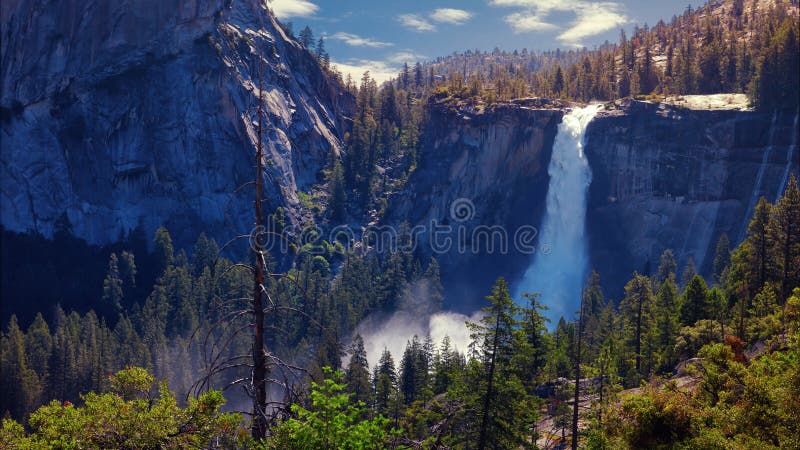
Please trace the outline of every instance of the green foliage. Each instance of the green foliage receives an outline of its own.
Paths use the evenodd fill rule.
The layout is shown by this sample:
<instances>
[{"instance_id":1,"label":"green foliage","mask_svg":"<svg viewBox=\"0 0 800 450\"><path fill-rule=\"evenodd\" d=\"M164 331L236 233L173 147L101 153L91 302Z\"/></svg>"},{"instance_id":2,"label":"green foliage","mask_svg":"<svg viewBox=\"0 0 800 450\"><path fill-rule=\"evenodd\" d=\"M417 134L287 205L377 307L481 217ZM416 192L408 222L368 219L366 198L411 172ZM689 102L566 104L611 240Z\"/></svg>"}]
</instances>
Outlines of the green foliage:
<instances>
[{"instance_id":1,"label":"green foliage","mask_svg":"<svg viewBox=\"0 0 800 450\"><path fill-rule=\"evenodd\" d=\"M655 308L653 295L650 280L645 276L635 273L633 279L626 284L625 289L626 295L620 304L620 312L624 321L623 334L625 340L632 352L631 358L634 362L633 371L627 375L629 385L635 385L650 372L654 363L653 357L654 351L654 329L653 325Z\"/></svg>"},{"instance_id":2,"label":"green foliage","mask_svg":"<svg viewBox=\"0 0 800 450\"><path fill-rule=\"evenodd\" d=\"M120 309L122 305L123 293L122 287L123 283L120 274L118 256L113 252L110 257L108 272L103 284L103 300L109 303L117 309Z\"/></svg>"},{"instance_id":3,"label":"green foliage","mask_svg":"<svg viewBox=\"0 0 800 450\"><path fill-rule=\"evenodd\" d=\"M285 450L326 449L349 450L382 450L388 446L395 433L390 427L388 419L380 415L370 420L365 420L366 410L362 402L355 403L350 400L350 395L346 393L347 386L341 383L342 374L338 372L332 374L330 369L326 369L326 379L321 383L312 383L312 389L309 395L311 403L308 409L296 404L292 406L292 412L297 416L282 423L273 430L273 437L267 440L264 444L267 449Z\"/></svg>"},{"instance_id":4,"label":"green foliage","mask_svg":"<svg viewBox=\"0 0 800 450\"><path fill-rule=\"evenodd\" d=\"M366 404L371 404L372 390L366 352L363 340L358 333L354 338L350 350L350 360L345 375L344 380L347 385L348 392L352 394L354 401Z\"/></svg>"},{"instance_id":5,"label":"green foliage","mask_svg":"<svg viewBox=\"0 0 800 450\"><path fill-rule=\"evenodd\" d=\"M681 323L685 325L691 325L699 320L709 318L708 289L704 279L698 275L695 275L688 284L684 292L681 305Z\"/></svg>"},{"instance_id":6,"label":"green foliage","mask_svg":"<svg viewBox=\"0 0 800 450\"><path fill-rule=\"evenodd\" d=\"M165 227L159 227L156 232L153 240L155 257L159 270L163 270L173 263L174 255L174 249L171 236Z\"/></svg>"},{"instance_id":7,"label":"green foliage","mask_svg":"<svg viewBox=\"0 0 800 450\"><path fill-rule=\"evenodd\" d=\"M725 279L727 270L729 269L731 262L731 258L730 243L727 234L723 233L720 237L717 244L715 252L715 257L713 263L713 274L715 282L722 283Z\"/></svg>"},{"instance_id":8,"label":"green foliage","mask_svg":"<svg viewBox=\"0 0 800 450\"><path fill-rule=\"evenodd\" d=\"M83 405L77 406L69 402L61 403L54 401L31 414L29 421L31 432L27 436L18 424L10 420L3 420L2 441L12 448L80 448L91 449L114 448L156 448L175 449L207 446L212 440L219 444L236 445L235 431L240 427L241 418L235 415L221 413L220 409L225 401L220 391L210 391L190 401L186 408L178 407L176 399L163 382L157 391L153 390L153 377L143 369L131 368L119 372L112 377L112 392L101 394L91 392L82 397Z\"/></svg>"},{"instance_id":9,"label":"green foliage","mask_svg":"<svg viewBox=\"0 0 800 450\"><path fill-rule=\"evenodd\" d=\"M750 94L756 106L765 109L796 109L800 90L797 78L797 69L800 64L800 50L797 17L786 17L772 36L759 61L757 73L750 90Z\"/></svg>"}]
</instances>

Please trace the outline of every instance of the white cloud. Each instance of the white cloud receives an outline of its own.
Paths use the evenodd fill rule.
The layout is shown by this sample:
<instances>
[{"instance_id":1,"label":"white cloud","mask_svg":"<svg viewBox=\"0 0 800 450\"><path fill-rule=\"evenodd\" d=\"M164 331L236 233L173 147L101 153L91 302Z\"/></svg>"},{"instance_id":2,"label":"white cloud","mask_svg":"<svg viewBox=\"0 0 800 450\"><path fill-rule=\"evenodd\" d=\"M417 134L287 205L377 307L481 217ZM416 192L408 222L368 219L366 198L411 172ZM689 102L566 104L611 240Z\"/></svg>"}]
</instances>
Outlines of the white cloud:
<instances>
[{"instance_id":1,"label":"white cloud","mask_svg":"<svg viewBox=\"0 0 800 450\"><path fill-rule=\"evenodd\" d=\"M577 19L571 25L571 27L559 35L557 39L575 46L580 46L580 41L587 37L599 34L618 27L628 22L628 18L620 12L620 5L615 3L588 3L577 11Z\"/></svg>"},{"instance_id":2,"label":"white cloud","mask_svg":"<svg viewBox=\"0 0 800 450\"><path fill-rule=\"evenodd\" d=\"M366 38L353 34L343 32L339 32L331 36L331 39L344 41L348 45L357 47L361 47L382 48L392 46L392 43L379 41L370 38Z\"/></svg>"},{"instance_id":3,"label":"white cloud","mask_svg":"<svg viewBox=\"0 0 800 450\"><path fill-rule=\"evenodd\" d=\"M356 81L360 80L365 71L369 71L372 78L381 83L397 77L404 63L412 64L418 61L425 59L426 57L410 50L404 50L386 56L384 60L352 59L342 62L335 62L331 63L345 76L349 75Z\"/></svg>"},{"instance_id":4,"label":"white cloud","mask_svg":"<svg viewBox=\"0 0 800 450\"><path fill-rule=\"evenodd\" d=\"M404 50L393 54L387 57L387 61L394 64L401 65L405 63L414 63L422 60L426 58L424 55L418 54L412 51L408 50Z\"/></svg>"},{"instance_id":5,"label":"white cloud","mask_svg":"<svg viewBox=\"0 0 800 450\"><path fill-rule=\"evenodd\" d=\"M419 32L432 31L436 30L435 26L425 19L415 14L403 14L397 17L397 19L401 24L407 27Z\"/></svg>"},{"instance_id":6,"label":"white cloud","mask_svg":"<svg viewBox=\"0 0 800 450\"><path fill-rule=\"evenodd\" d=\"M430 18L436 22L452 24L453 25L462 25L468 21L473 17L473 13L461 9L445 8L439 8L430 14Z\"/></svg>"},{"instance_id":7,"label":"white cloud","mask_svg":"<svg viewBox=\"0 0 800 450\"><path fill-rule=\"evenodd\" d=\"M319 10L319 6L307 0L271 0L269 6L277 17L283 19L293 17L306 17L311 16Z\"/></svg>"},{"instance_id":8,"label":"white cloud","mask_svg":"<svg viewBox=\"0 0 800 450\"><path fill-rule=\"evenodd\" d=\"M558 27L550 23L542 21L540 17L534 14L518 13L514 13L505 17L505 21L512 26L514 32L518 33L538 31L543 31L557 29Z\"/></svg>"},{"instance_id":9,"label":"white cloud","mask_svg":"<svg viewBox=\"0 0 800 450\"><path fill-rule=\"evenodd\" d=\"M623 4L609 1L597 2L585 0L490 0L489 4L495 6L517 8L521 10L505 16L505 20L516 33L555 30L561 28L547 20L550 14L555 11L575 14L576 18L557 38L565 43L574 46L580 46L582 39L602 33L627 23L629 19L623 14Z\"/></svg>"},{"instance_id":10,"label":"white cloud","mask_svg":"<svg viewBox=\"0 0 800 450\"><path fill-rule=\"evenodd\" d=\"M388 65L385 61L359 59L357 60L350 60L345 63L334 61L332 64L345 76L349 74L355 81L360 80L365 71L369 71L372 78L381 83L397 77L400 68Z\"/></svg>"}]
</instances>

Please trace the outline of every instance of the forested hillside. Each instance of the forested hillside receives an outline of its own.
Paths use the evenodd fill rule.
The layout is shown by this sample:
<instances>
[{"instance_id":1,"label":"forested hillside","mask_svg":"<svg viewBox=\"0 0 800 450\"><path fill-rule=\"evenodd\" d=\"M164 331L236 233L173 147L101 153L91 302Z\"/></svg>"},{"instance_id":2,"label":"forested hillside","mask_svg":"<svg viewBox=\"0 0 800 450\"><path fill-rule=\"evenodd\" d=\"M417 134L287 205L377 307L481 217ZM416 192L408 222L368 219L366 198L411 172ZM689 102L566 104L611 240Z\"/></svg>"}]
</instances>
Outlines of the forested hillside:
<instances>
[{"instance_id":1,"label":"forested hillside","mask_svg":"<svg viewBox=\"0 0 800 450\"><path fill-rule=\"evenodd\" d=\"M401 356L384 352L377 366L369 368L362 338L356 335L346 350L342 338L370 310L389 307L409 284L424 278L438 285L437 264L432 260L425 271L409 254L396 253L387 260L338 253L335 248L316 256L301 253L299 267L269 286L276 307L268 317L271 371L289 391L275 398L279 405L295 405L273 421L274 448L316 448L327 439L334 448L364 438L364 431L383 438L365 447L460 448L476 442L495 448L533 447L540 439L571 429L584 434L587 448L637 448L663 445L782 448L796 446L800 347L800 192L793 176L783 197L774 205L761 198L743 243L732 251L725 236L718 245L714 280L709 284L688 265L681 274L670 251L665 252L657 272L649 276L634 273L619 302L604 297L597 272L591 275L575 318L563 318L549 331L536 293L526 294L527 307L516 306L502 278L490 291L481 321L469 324L473 341L465 355L453 349L448 339L438 344L422 337L412 339ZM131 364L145 367L170 383L161 385L160 397L204 391L198 380L222 387L248 373L226 356L246 353L248 333L236 334L234 321L219 321L247 291L249 279L226 260L217 258L217 245L201 236L190 263L183 252L175 255L166 229L155 235L155 258L163 271L146 300L125 297L137 279L132 254L112 255L103 287L103 299L121 312L113 326L92 312L83 316L58 310L50 324L40 316L23 330L14 317L2 335L2 396L6 413L21 421L51 398L53 412L85 401L92 414L112 414L92 405L100 400L88 391L113 391L104 398L111 403L128 401L110 374ZM53 415L42 409L31 417L29 438L13 420L4 419L3 438L9 442L46 443L56 428L68 441L102 445L93 429L69 428L45 418ZM296 376L294 365L306 366L315 387L309 398L303 394L304 378ZM668 381L683 360L691 382ZM590 411L578 411L572 399L590 395ZM230 425L208 433L234 440L236 434ZM535 428L542 415L551 417L556 430ZM161 416L151 418L154 427L177 427ZM174 443L184 435L166 433L162 442ZM333 425L344 428L333 437L324 434ZM341 275L331 278L331 263L340 265ZM148 392L151 381L136 385L139 392ZM310 348L316 348L315 358L303 358ZM644 384L641 392L623 391ZM344 370L334 377L328 368ZM345 352L350 362L341 367Z\"/></svg>"},{"instance_id":2,"label":"forested hillside","mask_svg":"<svg viewBox=\"0 0 800 450\"><path fill-rule=\"evenodd\" d=\"M789 0L766 1L748 0L711 1L695 11L689 6L682 15L674 17L667 23L660 21L652 26L637 26L630 37L623 30L618 43L607 43L596 49L576 49L539 52L526 49L510 52L497 49L491 52L472 50L440 58L409 71L423 74L425 79L445 81L452 91L466 97L480 96L491 102L528 96L557 97L579 101L608 100L630 96L657 94L663 96L679 94L747 93L755 105L765 108L782 107L795 109L797 96L798 36L798 4Z\"/></svg>"}]
</instances>

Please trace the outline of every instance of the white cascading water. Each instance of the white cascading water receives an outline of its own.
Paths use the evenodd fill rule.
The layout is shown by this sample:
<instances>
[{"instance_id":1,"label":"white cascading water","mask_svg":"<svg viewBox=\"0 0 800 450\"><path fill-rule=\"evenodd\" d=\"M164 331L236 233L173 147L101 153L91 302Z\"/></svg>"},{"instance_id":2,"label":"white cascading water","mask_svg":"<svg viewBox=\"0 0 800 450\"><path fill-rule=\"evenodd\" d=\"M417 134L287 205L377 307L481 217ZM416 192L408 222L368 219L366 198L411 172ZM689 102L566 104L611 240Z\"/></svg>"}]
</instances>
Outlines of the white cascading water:
<instances>
[{"instance_id":1,"label":"white cascading water","mask_svg":"<svg viewBox=\"0 0 800 450\"><path fill-rule=\"evenodd\" d=\"M774 113L771 121L769 135L766 149L762 155L762 160L757 173L752 194L745 213L745 220L741 229L739 238L739 242L743 241L746 236L748 225L752 217L756 204L761 196L763 195L761 187L766 167L772 153L774 138L778 116L777 109Z\"/></svg>"},{"instance_id":2,"label":"white cascading water","mask_svg":"<svg viewBox=\"0 0 800 450\"><path fill-rule=\"evenodd\" d=\"M546 211L538 234L536 251L532 263L515 289L516 298L527 292L538 292L542 294L540 301L550 308L545 314L554 323L562 316L569 319L579 307L581 294L588 267L588 249L586 230L587 191L591 181L591 170L583 151L584 133L589 123L601 109L602 105L590 105L583 108L575 109L565 114L558 129L548 170L550 178L546 201Z\"/></svg>"},{"instance_id":3,"label":"white cascading water","mask_svg":"<svg viewBox=\"0 0 800 450\"><path fill-rule=\"evenodd\" d=\"M783 176L780 184L779 184L775 202L777 203L783 195L784 192L788 183L789 177L793 163L794 153L798 143L798 135L800 132L798 129L798 121L800 118L800 108L794 118L792 142L787 152L787 161Z\"/></svg>"}]
</instances>

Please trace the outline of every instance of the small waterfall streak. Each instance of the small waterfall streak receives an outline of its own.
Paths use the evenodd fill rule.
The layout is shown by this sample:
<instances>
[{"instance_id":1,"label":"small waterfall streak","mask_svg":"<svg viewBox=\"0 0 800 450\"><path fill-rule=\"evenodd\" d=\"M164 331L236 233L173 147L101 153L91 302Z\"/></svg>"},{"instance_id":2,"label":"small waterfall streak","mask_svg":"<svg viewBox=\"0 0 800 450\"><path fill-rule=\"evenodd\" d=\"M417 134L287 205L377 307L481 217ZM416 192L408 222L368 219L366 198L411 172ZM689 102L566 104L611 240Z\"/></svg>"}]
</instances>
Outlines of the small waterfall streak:
<instances>
[{"instance_id":1,"label":"small waterfall streak","mask_svg":"<svg viewBox=\"0 0 800 450\"><path fill-rule=\"evenodd\" d=\"M779 201L785 190L789 177L794 156L794 152L798 145L798 134L800 134L798 130L798 119L800 116L800 109L798 109L794 119L792 143L787 152L787 161L782 180L778 187L775 202Z\"/></svg>"},{"instance_id":2,"label":"small waterfall streak","mask_svg":"<svg viewBox=\"0 0 800 450\"><path fill-rule=\"evenodd\" d=\"M760 198L762 182L765 170L773 149L774 136L779 112L775 111L771 122L767 148L762 155L762 160L755 182L750 201L749 201L739 238L739 242L744 241L746 234L749 222L758 199Z\"/></svg>"},{"instance_id":3,"label":"small waterfall streak","mask_svg":"<svg viewBox=\"0 0 800 450\"><path fill-rule=\"evenodd\" d=\"M602 106L592 105L582 108L577 108L565 114L558 129L548 170L550 178L546 201L546 209L537 239L536 254L515 290L515 299L527 292L538 292L542 294L541 301L550 308L546 313L553 323L560 317L570 318L579 305L582 288L587 272L589 259L586 232L587 191L592 177L590 168L583 150L585 130Z\"/></svg>"}]
</instances>

